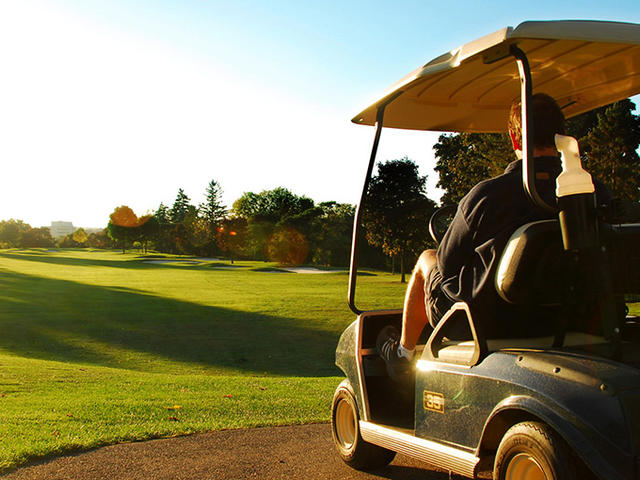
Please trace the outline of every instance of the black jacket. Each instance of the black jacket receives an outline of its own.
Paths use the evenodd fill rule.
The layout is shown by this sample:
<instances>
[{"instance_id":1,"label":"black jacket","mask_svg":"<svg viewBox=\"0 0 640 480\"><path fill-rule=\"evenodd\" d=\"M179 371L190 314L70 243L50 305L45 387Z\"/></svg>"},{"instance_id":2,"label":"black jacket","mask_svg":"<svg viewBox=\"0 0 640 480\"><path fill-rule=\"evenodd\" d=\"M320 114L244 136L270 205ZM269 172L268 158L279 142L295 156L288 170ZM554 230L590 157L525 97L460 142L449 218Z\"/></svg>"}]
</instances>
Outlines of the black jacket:
<instances>
[{"instance_id":1,"label":"black jacket","mask_svg":"<svg viewBox=\"0 0 640 480\"><path fill-rule=\"evenodd\" d=\"M438 267L442 275L442 290L453 301L467 301L475 319L481 319L485 334L488 338L514 335L509 317L514 314L514 308L501 299L496 291L494 281L501 255L512 233L519 227L527 223L556 217L552 214L533 207L524 190L522 183L522 161L518 160L509 164L503 175L478 183L461 201L455 216L438 249ZM549 204L556 205L555 180L562 170L559 157L539 157L535 159L536 175L536 186L539 194ZM600 182L594 181L598 204L610 203L610 193Z\"/></svg>"}]
</instances>

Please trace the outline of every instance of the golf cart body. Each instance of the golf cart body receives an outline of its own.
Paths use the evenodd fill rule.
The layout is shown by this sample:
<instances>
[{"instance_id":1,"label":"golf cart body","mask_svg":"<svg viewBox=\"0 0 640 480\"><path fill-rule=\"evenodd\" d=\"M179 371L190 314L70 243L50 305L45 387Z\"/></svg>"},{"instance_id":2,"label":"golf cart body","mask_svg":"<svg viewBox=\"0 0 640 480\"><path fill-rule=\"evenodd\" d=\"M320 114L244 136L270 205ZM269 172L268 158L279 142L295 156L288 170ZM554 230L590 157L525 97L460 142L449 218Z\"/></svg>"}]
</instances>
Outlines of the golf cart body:
<instances>
[{"instance_id":1,"label":"golf cart body","mask_svg":"<svg viewBox=\"0 0 640 480\"><path fill-rule=\"evenodd\" d=\"M397 451L452 472L474 478L482 472L493 471L494 478L559 478L640 479L640 330L635 318L625 317L624 294L640 294L640 259L636 251L640 236L640 225L611 225L603 222L588 191L578 191L558 199L558 205L549 205L536 193L528 104L534 89L553 96L567 118L640 93L640 25L613 22L561 21L524 23L515 28L508 27L434 59L392 86L379 100L352 119L354 123L378 126L355 223L349 289L349 306L359 317L343 332L336 351L336 363L347 378L336 390L333 408L333 437L341 457L351 466L367 469L387 464ZM376 349L376 337L387 324L401 328L402 311L361 311L355 304L360 214L364 204L382 127L459 132L504 132L511 102L520 96L523 104L523 186L534 206L547 211L558 218L523 226L514 233L500 262L496 288L505 301L523 306L523 311L535 304L538 315L560 315L557 328L545 336L525 336L521 338L485 338L481 322L464 302L456 303L417 349L415 376L402 389L388 377L384 363ZM543 248L547 264L566 257L565 268L572 271L563 281L576 281L591 294L598 311L589 313L599 324L597 331L571 330L581 319L563 320L573 303L566 295L552 295L539 285L549 281L549 273L530 265L539 263ZM545 459L506 445L519 434L537 429L550 445L567 456L567 474L550 474Z\"/></svg>"}]
</instances>

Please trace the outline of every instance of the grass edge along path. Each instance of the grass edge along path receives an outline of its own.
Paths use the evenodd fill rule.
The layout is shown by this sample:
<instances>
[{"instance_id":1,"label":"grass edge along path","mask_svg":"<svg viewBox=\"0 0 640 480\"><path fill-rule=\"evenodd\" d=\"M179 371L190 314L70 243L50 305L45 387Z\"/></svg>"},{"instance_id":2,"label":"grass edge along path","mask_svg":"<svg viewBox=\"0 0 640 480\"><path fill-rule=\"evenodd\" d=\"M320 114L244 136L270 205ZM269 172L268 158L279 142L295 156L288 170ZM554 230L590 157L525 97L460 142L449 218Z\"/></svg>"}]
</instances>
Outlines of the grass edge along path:
<instances>
[{"instance_id":1,"label":"grass edge along path","mask_svg":"<svg viewBox=\"0 0 640 480\"><path fill-rule=\"evenodd\" d=\"M332 394L341 377L291 377L172 375L141 372L0 355L0 475L27 463L59 455L83 451L110 444L233 428L243 428L323 422L329 420Z\"/></svg>"}]
</instances>

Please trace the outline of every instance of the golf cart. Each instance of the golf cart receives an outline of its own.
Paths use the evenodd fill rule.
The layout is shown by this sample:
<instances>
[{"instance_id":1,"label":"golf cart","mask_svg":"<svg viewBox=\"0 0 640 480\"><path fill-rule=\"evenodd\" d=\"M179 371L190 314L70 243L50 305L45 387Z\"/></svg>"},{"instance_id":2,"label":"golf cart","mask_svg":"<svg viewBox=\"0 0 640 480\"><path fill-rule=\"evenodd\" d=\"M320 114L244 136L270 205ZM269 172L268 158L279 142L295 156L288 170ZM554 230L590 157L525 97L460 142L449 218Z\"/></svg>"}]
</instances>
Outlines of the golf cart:
<instances>
[{"instance_id":1,"label":"golf cart","mask_svg":"<svg viewBox=\"0 0 640 480\"><path fill-rule=\"evenodd\" d=\"M563 171L558 181L557 204L548 204L536 191L530 112L528 108L533 91L545 92L557 100L567 118L640 93L640 24L588 21L525 22L495 32L438 57L392 86L379 100L352 119L357 124L376 125L375 138L354 226L348 301L357 318L343 333L336 349L336 364L347 376L335 392L332 410L332 434L339 456L352 467L367 470L385 467L399 452L455 474L476 478L492 474L494 479L640 479L640 324L626 313L625 295L640 294L640 224L610 224L595 205L592 178L582 170L576 141L559 135L555 142L562 155ZM355 304L360 219L383 127L454 132L498 132L506 130L509 106L519 95L522 103L523 159L523 186L534 207L549 212L552 219L524 225L513 234L501 259L495 286L502 298L529 313L557 318L549 335L517 338L487 338L482 329L483 322L465 302L455 303L417 350L415 368L406 384L392 381L376 348L377 334L388 324L401 328L401 310L361 311ZM431 230L437 240L438 218L432 218Z\"/></svg>"}]
</instances>

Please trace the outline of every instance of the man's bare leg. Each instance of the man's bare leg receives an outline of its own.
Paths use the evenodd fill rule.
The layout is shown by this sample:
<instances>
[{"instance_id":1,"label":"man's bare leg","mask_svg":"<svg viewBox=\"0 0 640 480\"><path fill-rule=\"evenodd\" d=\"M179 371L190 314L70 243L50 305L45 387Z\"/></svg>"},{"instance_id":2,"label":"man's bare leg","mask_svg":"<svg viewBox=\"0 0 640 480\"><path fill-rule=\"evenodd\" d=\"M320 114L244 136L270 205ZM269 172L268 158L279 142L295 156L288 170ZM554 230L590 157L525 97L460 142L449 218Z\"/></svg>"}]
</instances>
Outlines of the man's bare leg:
<instances>
[{"instance_id":1,"label":"man's bare leg","mask_svg":"<svg viewBox=\"0 0 640 480\"><path fill-rule=\"evenodd\" d=\"M385 362L388 374L391 379L399 383L411 377L412 367L411 362L413 358L416 343L422 331L428 323L428 318L425 306L425 281L429 272L437 263L435 250L426 250L421 255L416 264L408 285L405 299L402 322L402 331L400 338L396 326L388 325L381 329L376 340L376 347L381 357Z\"/></svg>"},{"instance_id":2,"label":"man's bare leg","mask_svg":"<svg viewBox=\"0 0 640 480\"><path fill-rule=\"evenodd\" d=\"M429 272L437 263L436 250L430 249L424 251L419 258L414 269L408 285L405 297L402 321L402 330L400 344L403 348L410 351L414 350L419 337L428 322L428 318L425 306L425 282Z\"/></svg>"}]
</instances>

